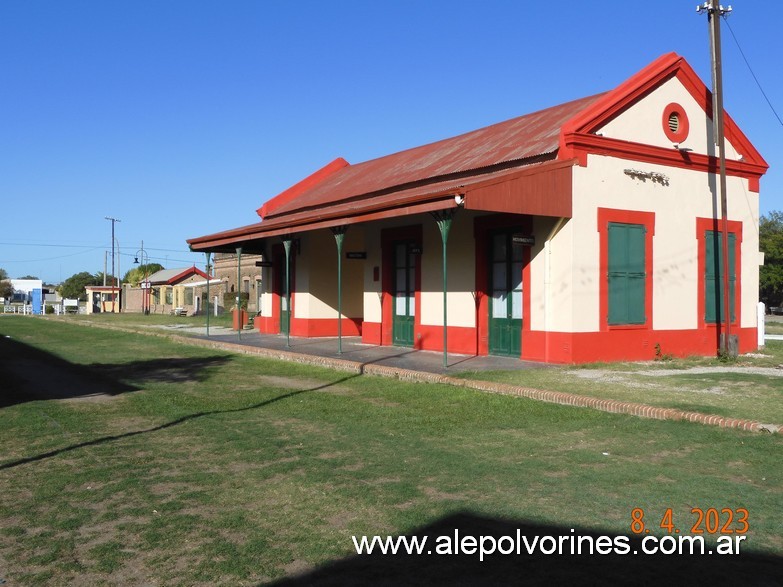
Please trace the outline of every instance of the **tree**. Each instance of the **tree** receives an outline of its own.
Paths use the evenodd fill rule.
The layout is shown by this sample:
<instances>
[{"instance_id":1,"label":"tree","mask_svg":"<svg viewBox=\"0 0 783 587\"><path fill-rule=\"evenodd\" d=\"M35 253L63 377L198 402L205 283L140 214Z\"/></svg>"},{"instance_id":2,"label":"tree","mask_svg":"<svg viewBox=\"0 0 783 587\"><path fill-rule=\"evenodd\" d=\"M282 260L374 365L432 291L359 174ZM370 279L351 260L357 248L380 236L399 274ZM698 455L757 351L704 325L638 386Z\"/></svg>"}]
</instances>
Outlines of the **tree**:
<instances>
[{"instance_id":1,"label":"tree","mask_svg":"<svg viewBox=\"0 0 783 587\"><path fill-rule=\"evenodd\" d=\"M35 276L29 275L26 275L17 279L24 280L38 280L39 278Z\"/></svg>"},{"instance_id":2,"label":"tree","mask_svg":"<svg viewBox=\"0 0 783 587\"><path fill-rule=\"evenodd\" d=\"M146 277L148 277L154 273L163 269L163 266L158 263L152 263L140 265L129 270L125 275L122 280L123 283L128 283L135 287L139 285Z\"/></svg>"},{"instance_id":3,"label":"tree","mask_svg":"<svg viewBox=\"0 0 783 587\"><path fill-rule=\"evenodd\" d=\"M97 285L102 284L102 274L99 280L98 275L94 275L88 272L81 272L71 276L62 283L59 289L59 293L63 298L74 299L78 299L82 301L86 300L86 294L85 287L89 285Z\"/></svg>"},{"instance_id":4,"label":"tree","mask_svg":"<svg viewBox=\"0 0 783 587\"><path fill-rule=\"evenodd\" d=\"M764 264L760 269L760 299L769 307L779 307L783 305L783 211L773 211L760 218L759 237L759 248L765 255Z\"/></svg>"},{"instance_id":5,"label":"tree","mask_svg":"<svg viewBox=\"0 0 783 587\"><path fill-rule=\"evenodd\" d=\"M106 286L116 285L117 283L116 278L110 274L106 274L104 279L104 272L100 271L93 275L95 285L102 285L105 283Z\"/></svg>"},{"instance_id":6,"label":"tree","mask_svg":"<svg viewBox=\"0 0 783 587\"><path fill-rule=\"evenodd\" d=\"M0 297L7 299L11 297L14 293L14 289L9 279L6 271L2 268L0 268Z\"/></svg>"}]
</instances>

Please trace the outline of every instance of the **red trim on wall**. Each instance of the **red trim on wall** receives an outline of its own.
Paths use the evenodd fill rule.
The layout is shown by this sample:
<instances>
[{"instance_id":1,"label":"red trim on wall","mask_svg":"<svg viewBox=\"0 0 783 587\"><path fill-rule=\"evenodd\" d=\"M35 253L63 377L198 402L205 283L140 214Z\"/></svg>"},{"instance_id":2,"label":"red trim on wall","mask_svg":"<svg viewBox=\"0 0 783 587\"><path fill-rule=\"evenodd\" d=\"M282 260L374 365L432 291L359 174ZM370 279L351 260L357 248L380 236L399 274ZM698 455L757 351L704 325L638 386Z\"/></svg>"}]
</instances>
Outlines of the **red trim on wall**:
<instances>
[{"instance_id":1,"label":"red trim on wall","mask_svg":"<svg viewBox=\"0 0 783 587\"><path fill-rule=\"evenodd\" d=\"M522 359L527 360L566 364L578 364L591 362L652 360L656 358L656 345L660 345L660 354L682 357L693 355L714 356L716 350L714 333L708 329L695 329L693 330L614 330L603 332L571 333L536 331L528 333L528 339L533 343L523 347ZM739 353L751 352L757 349L757 328L738 328L734 332L739 335ZM545 340L550 341L545 355Z\"/></svg>"},{"instance_id":2,"label":"red trim on wall","mask_svg":"<svg viewBox=\"0 0 783 587\"><path fill-rule=\"evenodd\" d=\"M365 320L362 325L362 342L366 344L378 345L382 345L381 334L381 323L369 322Z\"/></svg>"},{"instance_id":3,"label":"red trim on wall","mask_svg":"<svg viewBox=\"0 0 783 587\"><path fill-rule=\"evenodd\" d=\"M279 315L277 320L275 323L274 317L260 316L256 316L254 319L254 326L261 334L279 334Z\"/></svg>"},{"instance_id":4,"label":"red trim on wall","mask_svg":"<svg viewBox=\"0 0 783 587\"><path fill-rule=\"evenodd\" d=\"M422 224L401 227L389 228L381 230L382 266L381 270L382 276L381 280L382 288L382 315L381 344L390 346L393 342L393 307L394 295L393 290L394 252L394 243L402 241L410 241L422 248ZM420 349L421 319L421 256L416 266L415 277L415 291L414 295L415 305L413 349Z\"/></svg>"},{"instance_id":5,"label":"red trim on wall","mask_svg":"<svg viewBox=\"0 0 783 587\"><path fill-rule=\"evenodd\" d=\"M337 318L313 319L291 318L291 335L306 337L334 337L338 334ZM279 315L271 317L259 316L254 317L254 326L261 334L280 334L280 324ZM342 336L362 336L362 318L342 318Z\"/></svg>"},{"instance_id":6,"label":"red trim on wall","mask_svg":"<svg viewBox=\"0 0 783 587\"><path fill-rule=\"evenodd\" d=\"M475 355L477 341L475 328L448 326L448 351L452 353ZM420 325L417 331L420 350L443 351L443 330L441 326L433 325ZM381 323L372 323L365 321L362 327L362 342L366 344L381 345Z\"/></svg>"},{"instance_id":7,"label":"red trim on wall","mask_svg":"<svg viewBox=\"0 0 783 587\"><path fill-rule=\"evenodd\" d=\"M599 322L601 331L620 329L651 329L653 322L653 237L655 233L655 213L603 208L598 208L598 227L600 244L599 263ZM608 226L609 222L643 225L646 231L645 238L645 323L641 325L625 325L609 326L608 321Z\"/></svg>"},{"instance_id":8,"label":"red trim on wall","mask_svg":"<svg viewBox=\"0 0 783 587\"><path fill-rule=\"evenodd\" d=\"M292 318L291 323L291 335L303 337L335 337L338 333L338 318ZM362 318L342 318L342 336L362 336Z\"/></svg>"},{"instance_id":9,"label":"red trim on wall","mask_svg":"<svg viewBox=\"0 0 783 587\"><path fill-rule=\"evenodd\" d=\"M489 236L494 232L505 229L509 230L517 228L525 234L532 234L532 217L521 215L496 214L474 218L475 258L475 286L477 313L476 317L477 331L475 335L477 339L477 355L489 355L489 270L488 266L489 250ZM523 306L522 351L524 355L526 345L530 343L527 336L530 328L530 248L526 247L523 253Z\"/></svg>"},{"instance_id":10,"label":"red trim on wall","mask_svg":"<svg viewBox=\"0 0 783 587\"><path fill-rule=\"evenodd\" d=\"M671 148L665 148L593 135L575 135L566 136L573 154L581 163L582 159L586 164L587 154L603 155L624 159L710 173L719 173L719 162L718 158ZM759 192L760 178L768 168L744 161L729 160L726 161L726 174L749 180L749 191Z\"/></svg>"},{"instance_id":11,"label":"red trim on wall","mask_svg":"<svg viewBox=\"0 0 783 587\"><path fill-rule=\"evenodd\" d=\"M712 94L683 58L675 53L669 53L655 61L612 91L606 94L562 126L558 159L576 158L582 166L587 165L587 154L599 154L713 173L717 173L718 163L716 158L625 141L596 136L594 132L626 110L639 100L669 79L676 77L710 118L712 117ZM727 174L748 179L750 191L759 192L759 180L768 168L768 164L732 119L725 114L725 131L727 140L743 155L743 161L727 160Z\"/></svg>"},{"instance_id":12,"label":"red trim on wall","mask_svg":"<svg viewBox=\"0 0 783 587\"><path fill-rule=\"evenodd\" d=\"M698 313L697 322L699 328L716 331L713 337L714 343L719 344L720 328L718 323L707 323L705 319L706 307L705 293L706 285L705 281L706 263L706 246L705 235L706 231L722 232L722 223L721 219L705 218L696 218L696 236L698 244L698 285L697 294L698 298L697 309ZM743 222L728 220L728 231L735 234L735 271L736 275L735 286L735 318L731 323L733 331L741 322L741 294L742 290L741 273L741 247L743 226Z\"/></svg>"},{"instance_id":13,"label":"red trim on wall","mask_svg":"<svg viewBox=\"0 0 783 587\"><path fill-rule=\"evenodd\" d=\"M448 326L447 330L448 338L448 352L461 354L472 355L476 355L476 328L464 327ZM432 325L421 325L419 330L420 338L419 342L421 350L443 351L443 330L442 326Z\"/></svg>"}]
</instances>

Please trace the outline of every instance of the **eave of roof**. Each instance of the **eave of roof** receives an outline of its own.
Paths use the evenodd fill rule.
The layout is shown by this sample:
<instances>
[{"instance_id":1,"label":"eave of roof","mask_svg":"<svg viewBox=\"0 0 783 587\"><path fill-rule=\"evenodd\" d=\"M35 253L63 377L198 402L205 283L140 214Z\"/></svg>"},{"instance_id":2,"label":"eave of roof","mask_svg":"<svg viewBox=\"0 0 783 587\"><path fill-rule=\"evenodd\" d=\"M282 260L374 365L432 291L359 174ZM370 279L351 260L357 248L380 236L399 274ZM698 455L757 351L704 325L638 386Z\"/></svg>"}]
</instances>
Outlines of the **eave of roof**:
<instances>
[{"instance_id":1,"label":"eave of roof","mask_svg":"<svg viewBox=\"0 0 783 587\"><path fill-rule=\"evenodd\" d=\"M314 210L306 210L221 232L187 240L192 251L231 251L240 244L249 251L248 243L276 236L288 236L307 231L379 220L386 218L418 214L457 207L454 195L468 193L473 190L517 177L546 171L550 169L570 166L574 162L554 160L510 168L504 168L477 176L444 181L365 198L359 201L345 202ZM263 244L258 244L258 251L263 253Z\"/></svg>"}]
</instances>

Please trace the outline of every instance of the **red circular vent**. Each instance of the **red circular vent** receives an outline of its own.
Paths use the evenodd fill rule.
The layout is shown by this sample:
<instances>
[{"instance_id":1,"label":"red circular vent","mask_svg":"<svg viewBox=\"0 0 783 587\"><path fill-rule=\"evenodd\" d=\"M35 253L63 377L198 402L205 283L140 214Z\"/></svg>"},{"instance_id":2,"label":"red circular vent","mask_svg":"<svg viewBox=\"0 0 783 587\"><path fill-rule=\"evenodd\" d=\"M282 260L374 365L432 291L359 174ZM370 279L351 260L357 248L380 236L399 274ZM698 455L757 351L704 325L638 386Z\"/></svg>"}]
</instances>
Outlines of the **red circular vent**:
<instances>
[{"instance_id":1,"label":"red circular vent","mask_svg":"<svg viewBox=\"0 0 783 587\"><path fill-rule=\"evenodd\" d=\"M674 143L683 143L687 138L689 130L689 121L682 106L676 103L670 103L664 110L662 119L663 129L667 138Z\"/></svg>"}]
</instances>

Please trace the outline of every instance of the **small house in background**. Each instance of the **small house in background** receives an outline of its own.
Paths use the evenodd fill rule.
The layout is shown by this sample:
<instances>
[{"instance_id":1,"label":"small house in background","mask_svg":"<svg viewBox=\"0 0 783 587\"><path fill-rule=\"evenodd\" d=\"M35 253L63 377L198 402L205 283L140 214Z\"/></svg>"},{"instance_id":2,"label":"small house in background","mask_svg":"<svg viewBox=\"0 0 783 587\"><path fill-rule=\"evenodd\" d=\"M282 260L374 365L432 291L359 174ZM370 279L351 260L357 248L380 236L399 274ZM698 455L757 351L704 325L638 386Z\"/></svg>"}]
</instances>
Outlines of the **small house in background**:
<instances>
[{"instance_id":1,"label":"small house in background","mask_svg":"<svg viewBox=\"0 0 783 587\"><path fill-rule=\"evenodd\" d=\"M206 280L210 278L203 270L193 267L160 270L150 275L135 287L128 284L123 285L124 297L123 312L142 313L146 309L148 313L167 314L175 313L186 315L191 315L200 313L204 300L198 285L206 285Z\"/></svg>"},{"instance_id":2,"label":"small house in background","mask_svg":"<svg viewBox=\"0 0 783 587\"><path fill-rule=\"evenodd\" d=\"M469 354L495 354L556 363L651 359L658 355L714 355L723 329L723 244L716 144L713 132L711 93L683 58L671 52L658 59L614 89L423 146L353 165L339 158L259 207L262 222L188 240L192 251L260 253L264 256L259 331L309 337L341 334L360 336L365 343ZM725 117L728 208L727 255L731 333L737 335L740 353L756 349L760 257L758 235L760 179L769 166L732 119Z\"/></svg>"},{"instance_id":3,"label":"small house in background","mask_svg":"<svg viewBox=\"0 0 783 587\"><path fill-rule=\"evenodd\" d=\"M110 312L118 313L122 311L122 288L110 285L106 286L89 285L85 287L87 297L86 310L86 314L103 313Z\"/></svg>"}]
</instances>

